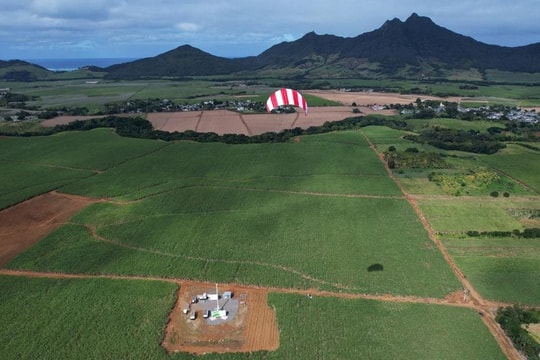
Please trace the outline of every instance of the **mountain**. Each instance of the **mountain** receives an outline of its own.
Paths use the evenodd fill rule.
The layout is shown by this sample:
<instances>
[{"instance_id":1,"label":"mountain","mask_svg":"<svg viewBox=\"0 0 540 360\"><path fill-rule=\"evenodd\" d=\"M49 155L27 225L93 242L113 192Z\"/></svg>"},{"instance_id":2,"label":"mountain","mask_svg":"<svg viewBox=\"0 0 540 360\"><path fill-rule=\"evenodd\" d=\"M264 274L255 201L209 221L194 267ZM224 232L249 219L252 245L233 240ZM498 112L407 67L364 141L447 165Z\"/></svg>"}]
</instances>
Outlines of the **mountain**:
<instances>
[{"instance_id":1,"label":"mountain","mask_svg":"<svg viewBox=\"0 0 540 360\"><path fill-rule=\"evenodd\" d=\"M380 28L372 32L361 35L351 40L348 48L341 51L340 57L357 57L364 56L373 61L385 64L394 64L399 66L410 65L416 65L425 61L438 63L454 68L462 68L495 69L511 71L536 72L540 71L540 43L528 46L512 48L486 44L453 32L434 23L427 17L421 17L414 13L404 22L397 19L389 20Z\"/></svg>"},{"instance_id":2,"label":"mountain","mask_svg":"<svg viewBox=\"0 0 540 360\"><path fill-rule=\"evenodd\" d=\"M0 80L11 81L35 81L39 79L45 79L52 78L52 73L43 67L25 61L19 60L12 60L6 61L0 60Z\"/></svg>"},{"instance_id":3,"label":"mountain","mask_svg":"<svg viewBox=\"0 0 540 360\"><path fill-rule=\"evenodd\" d=\"M274 66L285 63L291 65L304 63L309 59L325 59L324 64L356 64L361 60L378 65L380 73L391 73L407 67L420 67L464 69L475 68L480 70L491 69L518 72L540 72L540 43L514 48L486 44L456 33L437 25L430 19L413 13L404 23L397 18L385 22L380 28L353 38L342 38L334 36L309 33L297 41L275 45L258 56L259 63L263 66Z\"/></svg>"},{"instance_id":4,"label":"mountain","mask_svg":"<svg viewBox=\"0 0 540 360\"><path fill-rule=\"evenodd\" d=\"M230 74L242 70L242 63L236 60L215 56L188 45L184 45L155 57L142 59L126 63L113 65L105 69L108 73L108 78L121 79L129 79L145 77L169 77L202 76L220 74Z\"/></svg>"},{"instance_id":5,"label":"mountain","mask_svg":"<svg viewBox=\"0 0 540 360\"><path fill-rule=\"evenodd\" d=\"M426 73L436 76L444 76L444 70L455 69L468 70L472 68L481 71L492 69L515 72L540 72L540 43L519 47L506 47L485 44L437 25L428 17L423 17L414 13L404 22L396 18L385 22L379 29L351 38L347 38L331 35L321 35L311 32L294 42L283 42L273 46L257 56L238 59L229 59L217 57L186 45L153 58L139 60L131 63L115 65L105 69L114 78L211 75L230 74L240 71L254 74L264 71L273 70L272 74L279 76L280 72L296 76L333 77L396 76L413 77Z\"/></svg>"},{"instance_id":6,"label":"mountain","mask_svg":"<svg viewBox=\"0 0 540 360\"><path fill-rule=\"evenodd\" d=\"M319 35L314 32L308 33L296 41L280 43L271 47L257 56L236 59L232 59L215 56L188 45L183 46L156 56L95 70L104 70L108 79L175 78L198 76L241 74L246 77L261 77L265 76L305 78L350 78L391 77L416 78L425 76L443 78L460 72L482 74L489 69L529 73L540 72L540 43L517 47L506 47L486 44L469 37L458 34L436 24L429 18L414 13L404 22L398 19L388 20L379 29L349 38L332 35ZM2 73L23 78L28 72L8 72L3 68L5 62L0 62L0 79L7 79Z\"/></svg>"}]
</instances>

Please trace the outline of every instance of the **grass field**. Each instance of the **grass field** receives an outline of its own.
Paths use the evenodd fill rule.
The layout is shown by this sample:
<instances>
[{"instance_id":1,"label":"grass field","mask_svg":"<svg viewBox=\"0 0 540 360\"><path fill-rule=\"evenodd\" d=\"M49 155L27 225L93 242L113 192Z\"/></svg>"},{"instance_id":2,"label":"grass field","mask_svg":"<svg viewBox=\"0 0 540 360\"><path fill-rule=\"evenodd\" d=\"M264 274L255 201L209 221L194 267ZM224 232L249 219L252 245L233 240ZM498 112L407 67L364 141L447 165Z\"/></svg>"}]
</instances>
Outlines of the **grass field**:
<instances>
[{"instance_id":1,"label":"grass field","mask_svg":"<svg viewBox=\"0 0 540 360\"><path fill-rule=\"evenodd\" d=\"M538 227L537 211L540 207L540 201L537 196L540 186L537 175L540 171L539 152L518 144L510 144L504 149L493 155L477 155L438 150L402 139L403 131L373 126L361 130L377 146L378 151L386 151L390 145L401 151L413 146L421 150L446 154L447 169L400 169L395 171L406 191L419 197L418 204L432 227L440 236L452 257L469 280L485 298L521 304L538 304L540 297L538 284L540 280L540 254L537 240L516 239L470 238L466 236L466 231L507 231L522 230L528 227ZM467 124L461 121L446 119L409 121L418 129L427 126L439 126L483 131L492 124L483 122L474 122ZM434 171L445 175L443 183L437 183L428 180L428 175ZM497 180L486 182L481 180L483 174L490 174ZM488 195L494 191L500 193L497 199ZM503 192L509 192L509 197L502 197ZM453 196L458 193L468 197Z\"/></svg>"},{"instance_id":2,"label":"grass field","mask_svg":"<svg viewBox=\"0 0 540 360\"><path fill-rule=\"evenodd\" d=\"M432 305L392 303L358 300L346 300L326 298L314 298L310 300L305 297L270 294L270 304L276 308L281 331L281 338L286 340L275 353L270 353L268 358L277 359L284 358L367 359L505 359L481 321L478 314L468 309L448 308Z\"/></svg>"},{"instance_id":3,"label":"grass field","mask_svg":"<svg viewBox=\"0 0 540 360\"><path fill-rule=\"evenodd\" d=\"M482 161L490 166L503 172L522 182L538 194L540 194L540 176L537 175L540 173L540 152L526 148L517 144L509 144L506 148L502 150L495 156L490 156L486 155L481 157Z\"/></svg>"},{"instance_id":4,"label":"grass field","mask_svg":"<svg viewBox=\"0 0 540 360\"><path fill-rule=\"evenodd\" d=\"M231 145L214 143L170 142L122 138L109 129L64 133L46 137L0 139L0 164L5 168L0 186L0 206L5 207L50 190L104 199L88 207L8 264L7 268L64 273L116 274L204 280L296 289L319 289L340 292L413 296L440 299L462 287L421 224L420 219L362 135L384 152L391 144L401 151L415 145L421 152L435 149L402 139L404 132L375 126L361 130L302 137L296 142L269 144ZM165 283L119 280L46 280L0 277L0 313L10 325L0 331L0 340L16 357L31 358L44 347L43 358L103 358L105 350L121 359L129 347L137 347L130 358L192 357L182 354L167 356L159 345L166 316L172 304L175 286ZM496 359L505 357L475 311L445 306L352 300L271 294L270 301L278 315L282 343L276 352L225 356L229 358L313 358ZM535 191L536 151L512 144L500 154L480 156L447 151L450 172L462 171L475 163L474 169L496 168L501 177L521 188L509 197L494 198L480 192L468 197L451 197L427 179L429 168L397 173L440 238L452 257L477 290L488 299L535 304L540 295L534 286L540 281L537 243L512 239L467 239L466 231L510 231L534 226L536 220L526 218L540 207ZM52 315L51 334L40 335L36 344L24 349L30 335L43 329ZM20 315L12 310L29 298L33 303ZM35 321L14 338L15 325ZM461 124L442 120L447 127ZM72 332L78 343L66 338ZM368 270L376 263L381 271ZM128 336L127 344L115 343ZM78 331L75 324L86 324ZM111 317L88 324L104 316ZM65 355L68 350L78 356Z\"/></svg>"},{"instance_id":5,"label":"grass field","mask_svg":"<svg viewBox=\"0 0 540 360\"><path fill-rule=\"evenodd\" d=\"M540 170L539 153L524 146L513 144L493 155L472 154L456 151L446 151L424 144L418 144L402 138L407 132L380 126L370 126L361 130L374 144L379 152L386 152L391 145L398 151L405 151L410 148L415 148L422 152L441 154L448 165L446 169L433 169L429 168L411 169L398 169L394 171L407 191L412 194L429 195L458 195L487 196L496 191L501 195L506 191L512 196L537 196L539 187L537 174ZM421 129L426 126L440 126L458 129L460 128L483 131L494 124L487 122L468 122L451 119L433 119L431 120L410 120L409 124L414 124L413 128ZM431 172L447 174L443 182L437 183L428 179ZM486 174L494 175L492 180L481 179Z\"/></svg>"},{"instance_id":6,"label":"grass field","mask_svg":"<svg viewBox=\"0 0 540 360\"><path fill-rule=\"evenodd\" d=\"M176 288L174 284L160 282L95 279L82 280L36 279L0 276L0 315L2 322L0 329L0 342L2 346L3 359L126 359L151 359L166 358L165 350L159 345L163 336L162 330L166 323L168 314L173 304Z\"/></svg>"},{"instance_id":7,"label":"grass field","mask_svg":"<svg viewBox=\"0 0 540 360\"><path fill-rule=\"evenodd\" d=\"M468 121L456 119L446 118L438 118L434 119L412 119L407 121L407 124L415 131L425 128L435 128L435 127L459 130L466 130L464 131L473 130L483 132L487 131L487 129L492 127L505 128L502 124L491 121L484 120L480 121Z\"/></svg>"},{"instance_id":8,"label":"grass field","mask_svg":"<svg viewBox=\"0 0 540 360\"><path fill-rule=\"evenodd\" d=\"M540 245L537 239L493 238L467 238L443 237L444 242L450 253L460 267L467 275L469 279L484 297L512 303L535 305L539 305L540 293Z\"/></svg>"},{"instance_id":9,"label":"grass field","mask_svg":"<svg viewBox=\"0 0 540 360\"><path fill-rule=\"evenodd\" d=\"M259 285L346 290L354 292L383 293L440 297L457 289L459 285L436 250L431 245L420 224L404 200L356 199L235 191L206 190L171 193L131 205L94 205L72 220L82 226L67 226L49 236L10 264L12 268L67 272L114 273L182 277L213 281L250 283ZM111 242L98 241L90 237L88 230L84 226L96 226L98 235ZM374 263L384 264L384 273L370 273L367 269ZM398 226L389 226L381 214L388 214ZM255 267L259 276L254 278L252 272ZM206 207L206 201L200 202L204 195L209 201ZM195 200L199 205L190 205Z\"/></svg>"},{"instance_id":10,"label":"grass field","mask_svg":"<svg viewBox=\"0 0 540 360\"><path fill-rule=\"evenodd\" d=\"M400 294L440 297L459 288L458 282L430 241L420 222L361 135L350 131L349 133L304 137L297 143L245 145L203 144L184 142L163 145L155 151L151 146L147 154L128 158L98 174L67 186L60 190L98 198L113 197L121 202L93 205L72 219L72 224L58 230L11 263L9 267L49 271L73 272L147 274L226 282L230 281L271 286L314 287L362 292ZM374 263L383 263L385 271L377 274L366 271ZM98 130L96 134L116 142L115 135ZM117 156L131 152L129 143ZM88 229L95 229L96 236L92 237Z\"/></svg>"},{"instance_id":11,"label":"grass field","mask_svg":"<svg viewBox=\"0 0 540 360\"><path fill-rule=\"evenodd\" d=\"M183 142L166 144L160 143L163 148L158 151L125 162L93 178L74 185L65 187L63 191L98 197L120 197L124 199L135 199L153 194L191 186L210 186L252 189L347 194L400 195L399 190L387 175L379 161L367 145L364 139L357 134L351 133L342 137L332 134L324 136L305 137L298 143L268 144L258 144L234 146L219 143L205 144ZM143 173L139 169L147 169Z\"/></svg>"},{"instance_id":12,"label":"grass field","mask_svg":"<svg viewBox=\"0 0 540 360\"><path fill-rule=\"evenodd\" d=\"M80 180L85 177L92 176L94 172L87 170L71 169L58 167L54 167L43 164L8 162L0 160L0 164L2 168L2 181L0 181L0 210L33 197L39 194L51 191L64 185Z\"/></svg>"},{"instance_id":13,"label":"grass field","mask_svg":"<svg viewBox=\"0 0 540 360\"><path fill-rule=\"evenodd\" d=\"M146 359L191 359L197 357L187 354L166 354L160 343L168 312L172 306L176 285L168 283L149 281L93 279L35 279L0 276L0 314L4 323L0 330L0 339L5 359L35 358L46 359L92 359L115 358ZM454 359L458 357L470 359L504 359L504 356L476 313L472 310L440 306L326 298L308 299L304 296L275 294L270 294L269 302L277 314L281 334L280 347L276 352L218 355L207 354L204 358L253 359L363 358L376 359L398 358L403 359Z\"/></svg>"},{"instance_id":14,"label":"grass field","mask_svg":"<svg viewBox=\"0 0 540 360\"><path fill-rule=\"evenodd\" d=\"M479 201L474 198L455 200L450 201L446 199L426 199L419 200L419 204L426 215L431 225L437 232L444 233L464 233L470 230L483 231L511 231L515 229L523 230L524 226L517 219L513 217L505 209L505 207L512 208L510 201L506 202L502 199L493 199L487 198ZM535 205L529 203L528 202L527 207Z\"/></svg>"}]
</instances>

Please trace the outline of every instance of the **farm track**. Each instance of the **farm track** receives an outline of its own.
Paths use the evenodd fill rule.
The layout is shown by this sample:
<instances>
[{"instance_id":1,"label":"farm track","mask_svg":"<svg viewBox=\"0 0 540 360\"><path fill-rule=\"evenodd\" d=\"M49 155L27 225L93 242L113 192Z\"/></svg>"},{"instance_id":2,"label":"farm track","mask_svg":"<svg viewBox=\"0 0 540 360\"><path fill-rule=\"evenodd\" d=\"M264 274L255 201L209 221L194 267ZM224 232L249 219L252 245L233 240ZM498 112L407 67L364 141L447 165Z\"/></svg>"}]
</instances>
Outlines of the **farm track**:
<instances>
[{"instance_id":1,"label":"farm track","mask_svg":"<svg viewBox=\"0 0 540 360\"><path fill-rule=\"evenodd\" d=\"M254 265L273 269L291 273L301 278L321 285L332 286L340 290L353 291L356 289L337 284L333 284L324 280L316 278L301 272L293 268L275 264L255 261L236 260L214 259L174 254L156 250L152 250L110 240L101 236L96 233L96 228L91 226L87 226L93 238L99 241L105 242L128 249L164 256L189 260L194 260L209 263L218 263L237 264Z\"/></svg>"},{"instance_id":2,"label":"farm track","mask_svg":"<svg viewBox=\"0 0 540 360\"><path fill-rule=\"evenodd\" d=\"M466 297L461 294L455 294L444 299L432 298L426 298L410 296L397 296L386 294L381 295L367 294L359 294L339 292L323 291L315 289L300 289L269 287L263 287L233 284L226 284L230 286L241 286L245 288L263 289L269 292L285 294L292 294L308 296L314 296L329 297L354 300L358 299L391 302L408 303L427 304L468 308L472 309L478 312L486 325L510 360L520 360L521 358L506 335L494 319L493 310L498 307L512 305L510 304L484 301L482 305L466 300ZM200 282L180 279L155 277L123 275L103 274L82 274L66 273L44 272L21 270L0 269L0 275L39 278L68 279L99 279L122 280L157 281L173 283L180 287L195 284L200 284ZM209 283L209 288L213 285Z\"/></svg>"},{"instance_id":3,"label":"farm track","mask_svg":"<svg viewBox=\"0 0 540 360\"><path fill-rule=\"evenodd\" d=\"M425 217L416 200L422 197L418 196L414 197L407 193L400 181L387 164L382 153L378 152L375 146L360 128L359 132L364 138L383 164L391 179L396 183L423 225L430 238L437 247L448 264L458 279L462 284L465 292L464 299L467 297L474 307L482 316L482 320L492 334L507 357L511 360L518 360L522 359L521 354L517 351L512 342L506 335L495 319L495 312L496 308L501 306L501 304L496 305L487 301L479 294L459 268L450 255Z\"/></svg>"},{"instance_id":4,"label":"farm track","mask_svg":"<svg viewBox=\"0 0 540 360\"><path fill-rule=\"evenodd\" d=\"M251 285L226 283L226 285L257 289L264 289L275 293L319 296L346 299L360 299L381 301L424 304L444 305L449 306L469 308L479 311L485 311L487 307L494 308L492 307L510 306L511 304L499 302L487 302L484 307L469 301L463 301L463 296L460 292L446 298L434 298L410 296L402 296L386 294L377 295L373 294L351 293L336 291L329 291L314 289L302 289L271 287L264 287ZM160 277L125 275L102 274L66 273L23 270L0 269L0 275L36 278L73 279L94 279L129 280L158 281L179 284L199 284L202 282L184 279ZM215 283L208 283L208 287L213 287Z\"/></svg>"},{"instance_id":5,"label":"farm track","mask_svg":"<svg viewBox=\"0 0 540 360\"><path fill-rule=\"evenodd\" d=\"M253 132L251 131L244 118L243 114L240 113L239 116L240 120L245 128L248 136L253 136Z\"/></svg>"}]
</instances>

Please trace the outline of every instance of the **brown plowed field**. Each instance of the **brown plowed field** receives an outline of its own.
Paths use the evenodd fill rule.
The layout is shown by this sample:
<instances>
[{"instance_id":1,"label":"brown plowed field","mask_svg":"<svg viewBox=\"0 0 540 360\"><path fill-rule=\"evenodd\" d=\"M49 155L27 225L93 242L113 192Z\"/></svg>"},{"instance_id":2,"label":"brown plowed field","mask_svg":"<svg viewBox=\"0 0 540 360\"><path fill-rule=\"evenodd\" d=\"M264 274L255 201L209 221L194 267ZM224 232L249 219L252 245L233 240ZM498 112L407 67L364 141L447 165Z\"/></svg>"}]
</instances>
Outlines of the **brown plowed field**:
<instances>
[{"instance_id":1,"label":"brown plowed field","mask_svg":"<svg viewBox=\"0 0 540 360\"><path fill-rule=\"evenodd\" d=\"M81 210L82 208L95 201L90 199L74 196L70 196L53 192L44 194L1 211L0 212L0 267L2 267L13 258L27 249L46 235L62 225L72 216Z\"/></svg>"},{"instance_id":2,"label":"brown plowed field","mask_svg":"<svg viewBox=\"0 0 540 360\"><path fill-rule=\"evenodd\" d=\"M277 132L298 127L305 129L311 126L319 126L328 121L338 121L354 115L350 106L334 106L332 107L318 107L310 108L307 116L298 112L289 114L243 114L226 110L218 110L195 112L185 112L151 113L147 114L147 118L153 125L155 129L170 132L192 130L198 132L213 132L219 135L229 134L258 135L267 132ZM365 112L371 112L368 107Z\"/></svg>"}]
</instances>

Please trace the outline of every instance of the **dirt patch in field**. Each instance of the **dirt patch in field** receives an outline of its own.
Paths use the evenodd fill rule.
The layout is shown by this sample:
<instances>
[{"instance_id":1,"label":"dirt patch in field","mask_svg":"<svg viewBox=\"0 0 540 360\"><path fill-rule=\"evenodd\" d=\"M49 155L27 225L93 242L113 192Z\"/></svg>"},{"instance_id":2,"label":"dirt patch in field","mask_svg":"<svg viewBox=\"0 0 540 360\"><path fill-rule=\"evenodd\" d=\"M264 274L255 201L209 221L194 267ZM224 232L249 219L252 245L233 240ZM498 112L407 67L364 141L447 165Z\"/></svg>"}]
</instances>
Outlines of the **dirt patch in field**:
<instances>
[{"instance_id":1,"label":"dirt patch in field","mask_svg":"<svg viewBox=\"0 0 540 360\"><path fill-rule=\"evenodd\" d=\"M70 218L86 206L96 201L94 200L52 192L41 195L1 211L0 212L0 268L9 262L13 258L27 249L46 235L62 225Z\"/></svg>"},{"instance_id":2,"label":"dirt patch in field","mask_svg":"<svg viewBox=\"0 0 540 360\"><path fill-rule=\"evenodd\" d=\"M234 285L226 286L221 285L220 291L231 291L233 295L232 300L237 301L237 311L225 321L214 324L218 320L208 320L203 317L203 309L213 307L214 302L210 300L200 301L195 304L191 304L191 299L198 294L209 293L215 293L212 289L212 284L180 281L178 299L169 317L165 338L162 345L168 352L184 352L197 354L216 353L249 352L266 350L271 352L279 347L279 333L275 313L267 304L267 290ZM196 319L190 319L190 311L196 311ZM186 314L183 309L190 309Z\"/></svg>"},{"instance_id":3,"label":"dirt patch in field","mask_svg":"<svg viewBox=\"0 0 540 360\"><path fill-rule=\"evenodd\" d=\"M98 118L102 118L106 116L70 116L66 115L64 116L60 116L42 121L41 124L44 126L49 126L53 127L57 125L64 125L68 124L77 120L88 120Z\"/></svg>"}]
</instances>

